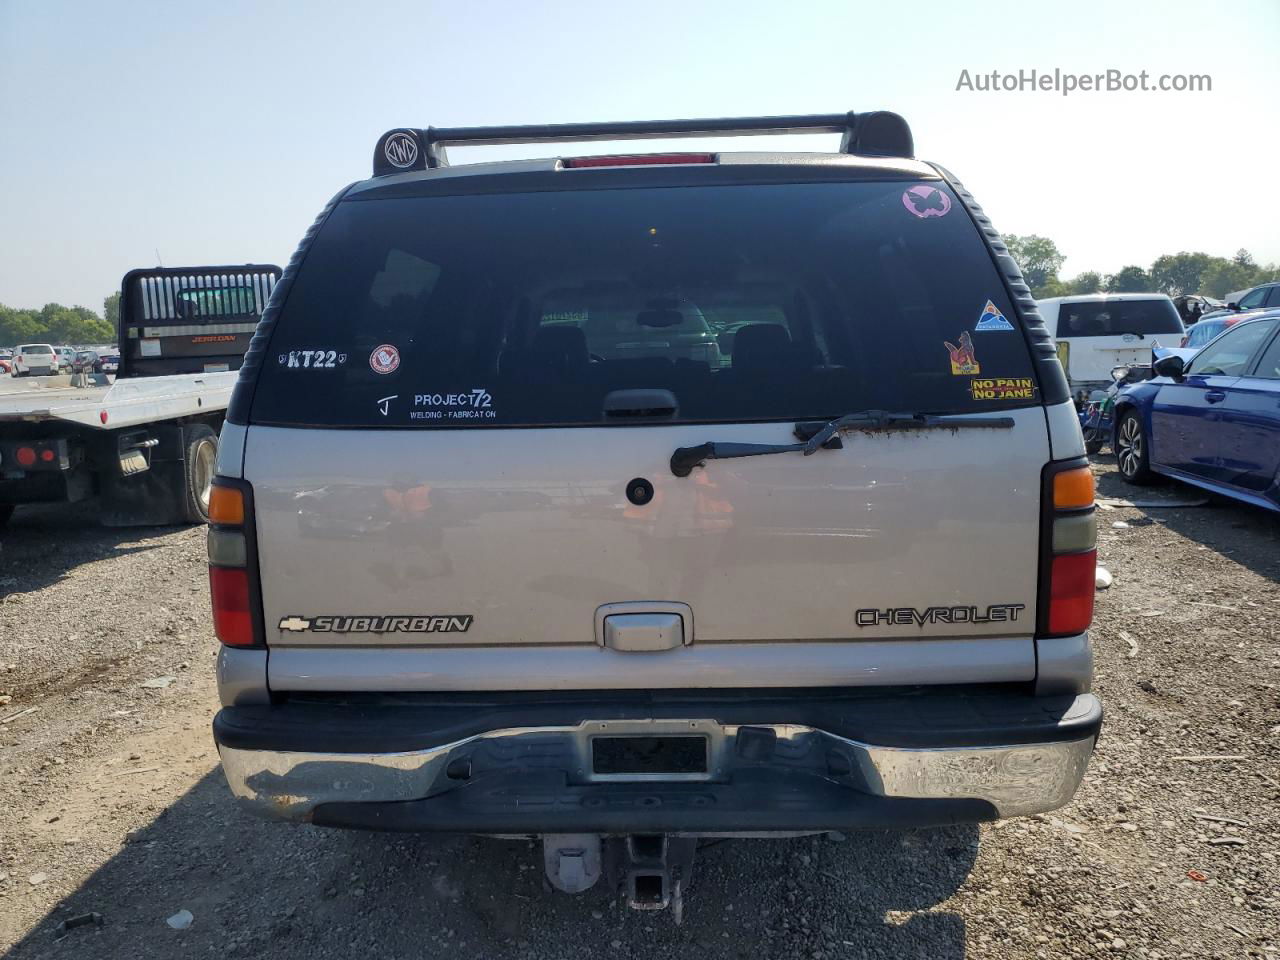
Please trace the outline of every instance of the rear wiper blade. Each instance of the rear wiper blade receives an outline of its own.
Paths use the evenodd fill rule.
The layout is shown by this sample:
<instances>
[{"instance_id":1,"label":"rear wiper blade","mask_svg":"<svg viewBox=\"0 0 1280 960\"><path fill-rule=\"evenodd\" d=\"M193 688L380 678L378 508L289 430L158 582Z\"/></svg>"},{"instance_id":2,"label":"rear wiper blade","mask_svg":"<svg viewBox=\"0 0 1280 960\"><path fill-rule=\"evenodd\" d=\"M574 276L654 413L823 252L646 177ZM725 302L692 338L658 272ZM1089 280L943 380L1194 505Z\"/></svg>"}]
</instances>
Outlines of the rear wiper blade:
<instances>
[{"instance_id":1,"label":"rear wiper blade","mask_svg":"<svg viewBox=\"0 0 1280 960\"><path fill-rule=\"evenodd\" d=\"M991 429L1010 429L1016 424L1012 417L943 416L918 413L897 413L880 410L868 410L846 414L830 421L815 431L803 444L803 455L809 456L825 445L842 430L852 428L867 430L906 429L953 429L968 428ZM806 425L797 425L797 434L803 436L807 434Z\"/></svg>"},{"instance_id":2,"label":"rear wiper blade","mask_svg":"<svg viewBox=\"0 0 1280 960\"><path fill-rule=\"evenodd\" d=\"M805 452L807 444L803 442L784 444L771 444L728 442L707 442L696 446L676 448L671 457L670 464L671 473L678 477L687 477L694 467L702 465L708 460L719 459L728 459L793 452ZM837 436L828 446L833 449L842 447L842 443Z\"/></svg>"}]
</instances>

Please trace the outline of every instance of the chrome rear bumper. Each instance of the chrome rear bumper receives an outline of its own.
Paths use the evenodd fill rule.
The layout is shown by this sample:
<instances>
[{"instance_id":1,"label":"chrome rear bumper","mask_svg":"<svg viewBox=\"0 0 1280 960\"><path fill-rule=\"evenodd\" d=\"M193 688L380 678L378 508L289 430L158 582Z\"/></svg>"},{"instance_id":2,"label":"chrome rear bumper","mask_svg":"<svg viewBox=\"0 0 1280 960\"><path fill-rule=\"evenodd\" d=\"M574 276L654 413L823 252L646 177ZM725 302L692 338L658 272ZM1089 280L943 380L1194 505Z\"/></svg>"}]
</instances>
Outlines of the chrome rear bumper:
<instances>
[{"instance_id":1,"label":"chrome rear bumper","mask_svg":"<svg viewBox=\"0 0 1280 960\"><path fill-rule=\"evenodd\" d=\"M498 832L514 827L533 833L560 829L566 816L574 822L592 821L593 810L609 809L601 824L626 819L618 804L634 804L638 810L663 808L670 824L727 829L807 829L830 820L829 827L896 824L889 800L962 801L958 806L918 804L915 815L948 822L1026 815L1058 808L1072 799L1086 768L1101 720L1101 706L1088 694L1074 699L1089 715L1063 739L1005 744L884 746L803 724L746 724L694 718L584 720L574 724L500 728L472 734L434 746L399 752L329 752L246 748L219 742L224 771L235 797L255 811L277 818L385 828ZM679 735L706 738L705 771L691 773L601 774L593 772L592 739L601 736L669 737ZM389 816L362 817L360 806L399 805ZM459 803L468 796L477 818L458 817ZM844 804L851 810L863 804L865 813L851 822L841 816ZM773 816L752 808L751 796L761 797L760 806L780 806ZM487 803L496 811L491 823L477 813ZM638 822L636 831L655 828ZM789 822L789 803L797 815Z\"/></svg>"}]
</instances>

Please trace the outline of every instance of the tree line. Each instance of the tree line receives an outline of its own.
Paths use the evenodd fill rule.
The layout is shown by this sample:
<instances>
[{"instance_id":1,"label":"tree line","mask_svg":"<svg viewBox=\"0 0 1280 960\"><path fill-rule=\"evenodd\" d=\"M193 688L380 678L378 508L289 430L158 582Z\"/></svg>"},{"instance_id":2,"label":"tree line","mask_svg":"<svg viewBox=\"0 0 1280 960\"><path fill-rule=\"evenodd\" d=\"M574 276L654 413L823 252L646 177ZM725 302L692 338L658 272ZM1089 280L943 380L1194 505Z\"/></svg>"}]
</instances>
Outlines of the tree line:
<instances>
[{"instance_id":1,"label":"tree line","mask_svg":"<svg viewBox=\"0 0 1280 960\"><path fill-rule=\"evenodd\" d=\"M70 344L110 344L115 342L119 310L120 293L116 292L104 300L103 315L83 306L67 307L57 303L49 303L38 309L11 308L0 303L0 345L7 346L33 342L59 345Z\"/></svg>"},{"instance_id":2,"label":"tree line","mask_svg":"<svg viewBox=\"0 0 1280 960\"><path fill-rule=\"evenodd\" d=\"M1068 279L1058 277L1066 257L1051 239L1038 235L1007 235L1004 239L1036 298L1105 292L1162 292L1172 296L1197 293L1220 299L1231 293L1265 282L1280 280L1280 264L1258 265L1247 250L1241 249L1230 259L1199 252L1183 252L1160 256L1147 268L1131 264L1110 275L1088 270ZM105 298L102 316L83 306L66 307L52 302L37 310L13 308L0 304L0 346L39 341L57 344L88 344L111 343L115 340L121 299L118 291Z\"/></svg>"},{"instance_id":3,"label":"tree line","mask_svg":"<svg viewBox=\"0 0 1280 960\"><path fill-rule=\"evenodd\" d=\"M1051 239L1038 235L1008 235L1004 239L1033 293L1038 298L1105 292L1160 292L1173 296L1200 294L1218 299L1259 284L1280 279L1280 264L1259 265L1247 250L1241 249L1230 259L1199 252L1182 252L1160 256L1147 268L1137 265L1126 266L1111 275L1088 270L1068 279L1059 278L1059 273L1066 257Z\"/></svg>"}]
</instances>

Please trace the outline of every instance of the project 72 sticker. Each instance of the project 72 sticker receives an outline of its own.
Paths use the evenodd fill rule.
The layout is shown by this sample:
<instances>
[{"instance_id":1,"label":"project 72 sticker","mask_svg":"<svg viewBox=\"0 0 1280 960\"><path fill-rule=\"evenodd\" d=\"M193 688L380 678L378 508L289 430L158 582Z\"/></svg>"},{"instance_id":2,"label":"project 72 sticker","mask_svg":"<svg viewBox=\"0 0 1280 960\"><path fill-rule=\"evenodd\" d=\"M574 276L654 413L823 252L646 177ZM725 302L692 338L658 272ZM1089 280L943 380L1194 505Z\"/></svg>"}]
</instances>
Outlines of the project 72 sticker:
<instances>
[{"instance_id":1,"label":"project 72 sticker","mask_svg":"<svg viewBox=\"0 0 1280 960\"><path fill-rule=\"evenodd\" d=\"M472 420L495 419L497 414L493 407L493 397L486 388L477 387L464 392L426 392L413 395L413 408L408 415L411 420L426 420L461 419Z\"/></svg>"}]
</instances>

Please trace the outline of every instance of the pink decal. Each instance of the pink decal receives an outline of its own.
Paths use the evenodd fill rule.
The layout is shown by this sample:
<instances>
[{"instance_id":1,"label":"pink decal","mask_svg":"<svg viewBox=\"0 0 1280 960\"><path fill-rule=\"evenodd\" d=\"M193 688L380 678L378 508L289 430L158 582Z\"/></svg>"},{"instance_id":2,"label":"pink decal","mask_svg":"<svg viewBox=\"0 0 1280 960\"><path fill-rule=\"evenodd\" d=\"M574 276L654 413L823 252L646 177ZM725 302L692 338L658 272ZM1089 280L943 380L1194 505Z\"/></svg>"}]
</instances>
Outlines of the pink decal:
<instances>
[{"instance_id":1,"label":"pink decal","mask_svg":"<svg viewBox=\"0 0 1280 960\"><path fill-rule=\"evenodd\" d=\"M945 193L933 186L919 185L907 189L902 195L902 201L907 210L918 218L940 217L946 215L951 207L951 200Z\"/></svg>"}]
</instances>

